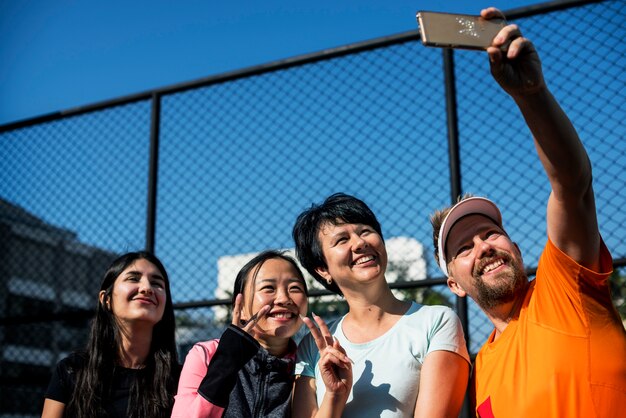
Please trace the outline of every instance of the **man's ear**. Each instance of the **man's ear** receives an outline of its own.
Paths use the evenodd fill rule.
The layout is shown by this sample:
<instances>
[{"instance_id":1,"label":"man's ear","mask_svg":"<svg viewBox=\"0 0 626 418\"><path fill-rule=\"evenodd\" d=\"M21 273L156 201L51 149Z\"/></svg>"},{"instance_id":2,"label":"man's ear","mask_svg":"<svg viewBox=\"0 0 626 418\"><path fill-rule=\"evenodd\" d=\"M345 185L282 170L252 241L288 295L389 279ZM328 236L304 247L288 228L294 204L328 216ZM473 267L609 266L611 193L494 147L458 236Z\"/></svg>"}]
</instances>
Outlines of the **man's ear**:
<instances>
[{"instance_id":1,"label":"man's ear","mask_svg":"<svg viewBox=\"0 0 626 418\"><path fill-rule=\"evenodd\" d=\"M453 276L449 276L447 280L447 284L451 291L455 294L460 297L464 297L468 294L454 278Z\"/></svg>"}]
</instances>

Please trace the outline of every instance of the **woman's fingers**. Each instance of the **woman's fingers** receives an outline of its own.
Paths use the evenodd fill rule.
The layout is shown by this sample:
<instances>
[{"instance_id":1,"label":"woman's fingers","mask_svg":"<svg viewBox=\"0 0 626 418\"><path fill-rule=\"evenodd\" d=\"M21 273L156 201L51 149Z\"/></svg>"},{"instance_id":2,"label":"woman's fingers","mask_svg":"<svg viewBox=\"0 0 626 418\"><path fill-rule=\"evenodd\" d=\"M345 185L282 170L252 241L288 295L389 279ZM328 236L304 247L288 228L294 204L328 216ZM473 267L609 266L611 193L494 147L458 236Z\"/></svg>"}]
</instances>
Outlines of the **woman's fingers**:
<instances>
[{"instance_id":1,"label":"woman's fingers","mask_svg":"<svg viewBox=\"0 0 626 418\"><path fill-rule=\"evenodd\" d=\"M261 309L254 314L246 321L242 323L243 330L249 333L251 332L261 318L262 318L270 311L271 307L270 305L264 305Z\"/></svg>"},{"instance_id":2,"label":"woman's fingers","mask_svg":"<svg viewBox=\"0 0 626 418\"><path fill-rule=\"evenodd\" d=\"M243 329L248 332L253 328L260 319L268 313L271 308L271 305L265 305L256 313L252 317L248 319L242 319L243 303L243 296L241 293L236 296L234 305L233 309L232 320L232 324Z\"/></svg>"},{"instance_id":3,"label":"woman's fingers","mask_svg":"<svg viewBox=\"0 0 626 418\"><path fill-rule=\"evenodd\" d=\"M332 362L340 366L347 364L355 364L346 354L345 350L341 345L337 338L332 335L327 325L323 319L314 313L312 313L315 323L309 318L301 315L302 320L309 329L319 351L321 358L327 353L337 359L338 363Z\"/></svg>"},{"instance_id":4,"label":"woman's fingers","mask_svg":"<svg viewBox=\"0 0 626 418\"><path fill-rule=\"evenodd\" d=\"M342 352L335 347L328 346L322 353L318 364L324 384L326 387L327 392L342 393L349 393L352 387L352 362L346 361L347 357Z\"/></svg>"},{"instance_id":5,"label":"woman's fingers","mask_svg":"<svg viewBox=\"0 0 626 418\"><path fill-rule=\"evenodd\" d=\"M329 345L333 345L333 337L327 325L323 319L314 313L312 313L312 315L314 319L320 330L321 334L324 339L327 346Z\"/></svg>"},{"instance_id":6,"label":"woman's fingers","mask_svg":"<svg viewBox=\"0 0 626 418\"><path fill-rule=\"evenodd\" d=\"M248 333L256 326L257 322L262 318L269 312L272 307L269 305L265 305L256 313L247 319L242 318L243 306L243 296L240 292L235 298L235 306L233 306L233 320L232 324L242 329Z\"/></svg>"},{"instance_id":7,"label":"woman's fingers","mask_svg":"<svg viewBox=\"0 0 626 418\"><path fill-rule=\"evenodd\" d=\"M320 317L312 313L313 319L302 316L303 321L309 329L319 351L319 355L318 366L321 373L322 380L328 393L349 393L352 386L352 364L355 364L346 354L345 350L337 339L331 334L330 330L324 320Z\"/></svg>"},{"instance_id":8,"label":"woman's fingers","mask_svg":"<svg viewBox=\"0 0 626 418\"><path fill-rule=\"evenodd\" d=\"M314 313L312 313L313 318L315 322L313 322L309 317L301 316L303 321L310 331L313 337L317 347L320 352L325 348L333 345L333 338L331 333L328 327L322 318L318 316Z\"/></svg>"},{"instance_id":9,"label":"woman's fingers","mask_svg":"<svg viewBox=\"0 0 626 418\"><path fill-rule=\"evenodd\" d=\"M323 363L330 362L337 366L345 369L349 369L353 363L344 352L332 346L328 346L321 355L320 359Z\"/></svg>"},{"instance_id":10,"label":"woman's fingers","mask_svg":"<svg viewBox=\"0 0 626 418\"><path fill-rule=\"evenodd\" d=\"M320 331L313 321L309 317L301 316L302 320L309 330L314 339L317 347L320 352L326 347L326 343Z\"/></svg>"},{"instance_id":11,"label":"woman's fingers","mask_svg":"<svg viewBox=\"0 0 626 418\"><path fill-rule=\"evenodd\" d=\"M348 362L354 365L354 361L348 357L346 352L344 348L341 345L336 337L332 337L334 338L333 347L335 349L341 354L343 355L343 361Z\"/></svg>"},{"instance_id":12,"label":"woman's fingers","mask_svg":"<svg viewBox=\"0 0 626 418\"><path fill-rule=\"evenodd\" d=\"M237 294L233 308L232 317L232 324L238 327L242 326L241 325L240 322L242 306L243 295L240 293L238 294Z\"/></svg>"}]
</instances>

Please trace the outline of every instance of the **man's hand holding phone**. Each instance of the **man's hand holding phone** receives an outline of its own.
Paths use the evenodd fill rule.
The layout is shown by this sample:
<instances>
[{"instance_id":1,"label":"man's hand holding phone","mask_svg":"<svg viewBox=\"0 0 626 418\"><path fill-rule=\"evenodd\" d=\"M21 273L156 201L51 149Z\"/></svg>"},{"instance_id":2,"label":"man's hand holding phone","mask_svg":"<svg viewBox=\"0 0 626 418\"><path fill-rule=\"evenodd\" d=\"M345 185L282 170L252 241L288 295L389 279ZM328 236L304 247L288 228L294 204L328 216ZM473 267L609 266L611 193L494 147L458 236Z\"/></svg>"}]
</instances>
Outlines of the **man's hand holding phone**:
<instances>
[{"instance_id":1,"label":"man's hand holding phone","mask_svg":"<svg viewBox=\"0 0 626 418\"><path fill-rule=\"evenodd\" d=\"M482 10L479 16L419 11L417 15L422 43L427 46L467 49L484 50L488 53L489 57L492 75L504 90L514 97L526 94L531 94L545 87L540 60L534 46L530 40L524 38L518 26L514 24L507 24L503 13L495 7L490 7Z\"/></svg>"},{"instance_id":2,"label":"man's hand holding phone","mask_svg":"<svg viewBox=\"0 0 626 418\"><path fill-rule=\"evenodd\" d=\"M545 87L540 58L532 42L523 36L518 26L514 24L508 24L495 37L487 50L489 56L491 71L494 78L507 93L514 97L527 94L531 94ZM490 20L494 18L503 18L502 12L494 7L481 10L481 17Z\"/></svg>"}]
</instances>

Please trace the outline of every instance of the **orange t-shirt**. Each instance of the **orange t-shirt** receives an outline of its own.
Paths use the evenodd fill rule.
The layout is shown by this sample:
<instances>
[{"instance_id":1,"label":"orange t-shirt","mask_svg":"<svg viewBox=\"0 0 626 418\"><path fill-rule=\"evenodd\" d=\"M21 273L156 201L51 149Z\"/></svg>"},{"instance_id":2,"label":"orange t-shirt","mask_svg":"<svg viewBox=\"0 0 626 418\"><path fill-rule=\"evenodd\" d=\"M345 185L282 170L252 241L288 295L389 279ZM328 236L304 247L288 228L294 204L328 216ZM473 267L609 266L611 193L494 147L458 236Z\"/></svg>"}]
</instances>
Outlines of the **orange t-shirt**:
<instances>
[{"instance_id":1,"label":"orange t-shirt","mask_svg":"<svg viewBox=\"0 0 626 418\"><path fill-rule=\"evenodd\" d=\"M511 321L498 339L494 341L495 330L477 355L475 371L476 415L482 418L545 417L582 417L589 418L626 416L626 332L619 316L612 303L608 280L612 267L612 258L602 242L600 256L600 273L584 268L558 249L549 239L540 259L535 279L530 284L518 319Z\"/></svg>"}]
</instances>

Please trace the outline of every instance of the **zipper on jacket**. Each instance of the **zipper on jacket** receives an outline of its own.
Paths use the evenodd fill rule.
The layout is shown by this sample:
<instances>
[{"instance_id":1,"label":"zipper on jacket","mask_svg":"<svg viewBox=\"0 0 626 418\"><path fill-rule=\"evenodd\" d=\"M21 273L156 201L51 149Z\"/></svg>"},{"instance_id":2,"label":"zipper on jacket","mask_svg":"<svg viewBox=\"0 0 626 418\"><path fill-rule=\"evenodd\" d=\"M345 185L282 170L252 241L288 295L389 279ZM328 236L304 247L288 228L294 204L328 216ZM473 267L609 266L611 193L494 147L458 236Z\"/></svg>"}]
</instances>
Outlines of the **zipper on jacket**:
<instances>
[{"instance_id":1,"label":"zipper on jacket","mask_svg":"<svg viewBox=\"0 0 626 418\"><path fill-rule=\"evenodd\" d=\"M259 379L258 394L255 404L253 413L253 417L258 418L263 418L263 406L265 402L266 392L265 394L266 381L269 377L271 369L271 363L267 358L262 368L261 375Z\"/></svg>"}]
</instances>

